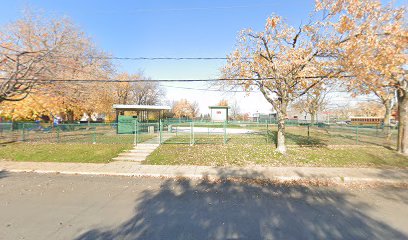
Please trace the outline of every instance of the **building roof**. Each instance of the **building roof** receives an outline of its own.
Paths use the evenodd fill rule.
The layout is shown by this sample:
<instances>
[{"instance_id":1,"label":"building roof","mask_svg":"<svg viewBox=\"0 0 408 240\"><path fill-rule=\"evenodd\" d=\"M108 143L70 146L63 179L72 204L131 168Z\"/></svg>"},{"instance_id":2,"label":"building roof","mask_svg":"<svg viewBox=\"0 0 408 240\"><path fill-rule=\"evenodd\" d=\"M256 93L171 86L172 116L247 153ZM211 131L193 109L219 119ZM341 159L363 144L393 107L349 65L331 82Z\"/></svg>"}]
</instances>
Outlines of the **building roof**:
<instances>
[{"instance_id":1,"label":"building roof","mask_svg":"<svg viewBox=\"0 0 408 240\"><path fill-rule=\"evenodd\" d=\"M151 110L152 111L169 110L172 108L169 106L165 106L147 105L132 105L118 104L114 104L113 107L113 109L118 110L137 111Z\"/></svg>"},{"instance_id":2,"label":"building roof","mask_svg":"<svg viewBox=\"0 0 408 240\"><path fill-rule=\"evenodd\" d=\"M351 116L350 118L361 119L365 118L363 119L370 118L385 118L382 116L373 116L375 117L371 116Z\"/></svg>"},{"instance_id":3,"label":"building roof","mask_svg":"<svg viewBox=\"0 0 408 240\"><path fill-rule=\"evenodd\" d=\"M210 109L228 109L231 107L227 106L209 106Z\"/></svg>"}]
</instances>

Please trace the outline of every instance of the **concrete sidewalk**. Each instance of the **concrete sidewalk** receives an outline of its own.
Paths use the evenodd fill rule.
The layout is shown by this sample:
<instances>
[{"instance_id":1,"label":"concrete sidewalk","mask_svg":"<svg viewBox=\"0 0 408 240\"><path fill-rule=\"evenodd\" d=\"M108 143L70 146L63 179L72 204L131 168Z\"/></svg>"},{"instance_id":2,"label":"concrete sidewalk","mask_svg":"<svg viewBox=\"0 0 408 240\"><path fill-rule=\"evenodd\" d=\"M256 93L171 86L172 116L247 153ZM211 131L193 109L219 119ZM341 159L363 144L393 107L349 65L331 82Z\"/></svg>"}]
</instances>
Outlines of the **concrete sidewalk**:
<instances>
[{"instance_id":1,"label":"concrete sidewalk","mask_svg":"<svg viewBox=\"0 0 408 240\"><path fill-rule=\"evenodd\" d=\"M408 184L408 169L388 169L366 168L333 168L311 167L264 167L260 166L240 167L222 167L200 166L181 166L147 165L139 165L138 163L117 161L105 164L77 163L28 162L0 161L0 172L25 172L48 173L94 175L132 176L151 177L177 177L198 178L221 179L233 178L254 179L262 179L278 181L305 180L314 180L335 182L342 183L373 183L378 182L382 183L403 184Z\"/></svg>"}]
</instances>

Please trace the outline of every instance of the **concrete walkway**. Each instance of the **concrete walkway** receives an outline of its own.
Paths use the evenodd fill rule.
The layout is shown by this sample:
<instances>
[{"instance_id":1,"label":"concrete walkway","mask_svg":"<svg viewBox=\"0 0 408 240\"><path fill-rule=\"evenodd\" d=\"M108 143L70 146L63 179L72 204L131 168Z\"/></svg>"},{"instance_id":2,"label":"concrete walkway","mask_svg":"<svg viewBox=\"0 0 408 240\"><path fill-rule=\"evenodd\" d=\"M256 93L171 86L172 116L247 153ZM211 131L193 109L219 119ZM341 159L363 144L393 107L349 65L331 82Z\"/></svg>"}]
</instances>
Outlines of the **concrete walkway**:
<instances>
[{"instance_id":1,"label":"concrete walkway","mask_svg":"<svg viewBox=\"0 0 408 240\"><path fill-rule=\"evenodd\" d=\"M194 127L193 130L194 133L205 133L218 134L222 134L224 133L224 129L222 128L215 128L210 126L208 127ZM227 128L226 131L227 134L244 134L253 133L256 131L248 129L231 128ZM191 131L191 127L180 127L176 126L175 128L174 126L174 131L176 131L179 133L190 133Z\"/></svg>"},{"instance_id":2,"label":"concrete walkway","mask_svg":"<svg viewBox=\"0 0 408 240\"><path fill-rule=\"evenodd\" d=\"M48 173L96 175L133 176L156 177L178 177L219 179L234 178L275 180L280 181L305 180L318 180L343 183L363 182L361 183L376 182L402 184L408 184L408 169L386 169L364 168L330 168L308 167L263 167L259 166L243 167L221 167L199 166L175 166L153 165L141 165L135 162L117 161L105 164L79 163L60 163L0 161L0 171L9 172L25 172Z\"/></svg>"},{"instance_id":3,"label":"concrete walkway","mask_svg":"<svg viewBox=\"0 0 408 240\"><path fill-rule=\"evenodd\" d=\"M112 159L112 160L117 161L131 161L139 164L146 159L146 157L152 153L159 146L160 140L160 136L153 138L146 141L142 143L137 144L133 149L119 154L118 156ZM164 134L162 137L162 141L166 141L168 139L172 137L172 136L168 134Z\"/></svg>"},{"instance_id":4,"label":"concrete walkway","mask_svg":"<svg viewBox=\"0 0 408 240\"><path fill-rule=\"evenodd\" d=\"M118 161L132 161L136 163L139 163L145 160L147 156L151 154L159 145L160 144L150 143L140 143L142 144L138 144L131 150L121 153L116 157L111 160Z\"/></svg>"}]
</instances>

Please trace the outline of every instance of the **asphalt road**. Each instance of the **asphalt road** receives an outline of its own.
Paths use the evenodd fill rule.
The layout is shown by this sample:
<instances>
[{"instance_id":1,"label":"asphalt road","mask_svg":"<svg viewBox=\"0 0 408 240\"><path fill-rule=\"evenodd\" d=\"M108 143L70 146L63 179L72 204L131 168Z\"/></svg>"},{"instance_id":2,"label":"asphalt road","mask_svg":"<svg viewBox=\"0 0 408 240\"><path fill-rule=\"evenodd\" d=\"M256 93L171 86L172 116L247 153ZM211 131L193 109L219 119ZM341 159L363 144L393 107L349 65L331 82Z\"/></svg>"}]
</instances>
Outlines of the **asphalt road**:
<instances>
[{"instance_id":1,"label":"asphalt road","mask_svg":"<svg viewBox=\"0 0 408 240\"><path fill-rule=\"evenodd\" d=\"M371 239L408 239L408 189L386 187L345 189L344 187L309 187L293 185L226 183L212 183L205 181L174 180L164 179L96 176L74 176L51 174L11 174L0 171L0 239L7 239Z\"/></svg>"}]
</instances>

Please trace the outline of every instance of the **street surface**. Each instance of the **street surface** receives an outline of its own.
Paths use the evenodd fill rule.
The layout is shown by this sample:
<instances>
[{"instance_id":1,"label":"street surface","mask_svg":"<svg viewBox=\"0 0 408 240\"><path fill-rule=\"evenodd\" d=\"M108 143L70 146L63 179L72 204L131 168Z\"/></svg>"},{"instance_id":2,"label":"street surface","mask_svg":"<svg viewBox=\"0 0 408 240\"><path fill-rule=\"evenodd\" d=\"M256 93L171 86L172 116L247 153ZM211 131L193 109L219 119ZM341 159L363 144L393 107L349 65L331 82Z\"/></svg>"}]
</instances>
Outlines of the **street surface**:
<instances>
[{"instance_id":1,"label":"street surface","mask_svg":"<svg viewBox=\"0 0 408 240\"><path fill-rule=\"evenodd\" d=\"M408 239L408 189L388 187L309 187L294 185L258 184L231 182L214 183L205 181L120 177L22 173L0 172L0 239Z\"/></svg>"}]
</instances>

